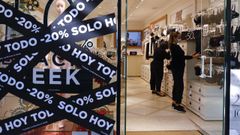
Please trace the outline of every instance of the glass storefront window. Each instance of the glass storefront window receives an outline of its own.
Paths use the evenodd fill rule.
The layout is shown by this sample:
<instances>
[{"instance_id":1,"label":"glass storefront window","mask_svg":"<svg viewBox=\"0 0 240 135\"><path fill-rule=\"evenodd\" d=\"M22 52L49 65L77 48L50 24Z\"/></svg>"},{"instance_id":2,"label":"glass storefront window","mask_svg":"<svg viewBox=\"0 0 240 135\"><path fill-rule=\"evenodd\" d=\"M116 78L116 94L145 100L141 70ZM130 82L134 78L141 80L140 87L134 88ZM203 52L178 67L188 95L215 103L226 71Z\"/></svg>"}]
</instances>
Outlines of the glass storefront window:
<instances>
[{"instance_id":1,"label":"glass storefront window","mask_svg":"<svg viewBox=\"0 0 240 135\"><path fill-rule=\"evenodd\" d=\"M33 87L25 90L29 92L18 96L18 93L10 94L6 87L9 87L1 80L0 99L0 134L28 134L63 133L76 135L81 134L125 134L125 84L125 78L120 75L121 63L121 47L125 40L126 26L121 24L121 20L125 18L126 14L120 14L126 11L120 4L126 1L115 0L111 1L99 0L92 1L86 0L56 0L52 1L28 0L5 0L0 3L1 12L0 15L1 25L0 30L1 46L7 43L13 43L13 49L9 46L5 48L1 48L1 52L0 68L13 69L12 65L19 60L22 67L18 65L19 73L5 72L1 69L4 73L12 75L25 83L27 80L30 84L24 86ZM30 121L23 121L25 125L19 125L18 129L10 125L4 124L9 121L9 118L16 119L22 116ZM31 58L27 56L29 52L33 55ZM8 55L6 51L13 51ZM13 9L14 4L19 5ZM35 120L33 125L30 120ZM41 111L45 108L50 110ZM21 47L22 51L17 52ZM25 55L27 58L20 58ZM37 43L35 45L35 38Z\"/></svg>"},{"instance_id":2,"label":"glass storefront window","mask_svg":"<svg viewBox=\"0 0 240 135\"><path fill-rule=\"evenodd\" d=\"M239 43L240 39L239 24L240 2L236 0L208 0L182 1L174 0L170 2L164 0L154 5L152 1L140 0L136 1L120 0L51 0L47 1L41 0L2 0L0 4L0 69L0 134L17 134L66 133L75 135L82 134L110 134L125 135L127 131L128 110L131 106L127 104L129 90L136 88L128 87L127 83L134 76L143 79L148 86L151 76L150 68L151 58L155 56L151 38L160 38L167 42L169 38L169 33L176 31L181 33L180 47L187 55L200 54L198 59L185 61L184 86L182 104L187 110L187 117L197 128L203 134L213 134L236 135L240 134L239 123L239 83L240 66ZM165 68L161 88L167 96L166 104L171 106L172 102L173 80L172 70ZM30 84L27 92L18 93L12 90L12 84L7 83L5 73ZM77 120L76 113L79 109L83 109L81 115L88 114L84 120ZM25 119L34 118L34 125L29 126ZM15 125L11 125L10 118L16 119L18 117L20 121L15 121ZM144 92L144 96L152 98L154 94ZM163 64L168 65L171 60L165 60ZM141 20L136 18L140 16L146 16ZM74 116L67 115L70 111ZM99 117L94 119L89 115ZM37 117L43 121L36 121ZM146 86L141 89L150 89ZM148 103L140 103L144 106ZM144 11L139 9L143 7ZM155 100L150 102L154 104ZM160 6L162 3L165 7Z\"/></svg>"}]
</instances>

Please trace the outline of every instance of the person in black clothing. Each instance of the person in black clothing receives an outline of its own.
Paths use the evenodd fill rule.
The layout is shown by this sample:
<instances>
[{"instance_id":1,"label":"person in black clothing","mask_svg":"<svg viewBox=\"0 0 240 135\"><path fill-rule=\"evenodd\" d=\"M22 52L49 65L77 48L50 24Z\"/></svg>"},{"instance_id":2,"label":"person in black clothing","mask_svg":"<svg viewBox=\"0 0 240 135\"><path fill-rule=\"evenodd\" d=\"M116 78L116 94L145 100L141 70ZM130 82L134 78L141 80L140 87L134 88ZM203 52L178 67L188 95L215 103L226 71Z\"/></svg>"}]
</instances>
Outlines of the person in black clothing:
<instances>
[{"instance_id":1,"label":"person in black clothing","mask_svg":"<svg viewBox=\"0 0 240 135\"><path fill-rule=\"evenodd\" d=\"M185 55L183 50L181 48L177 43L179 38L181 37L179 32L172 32L170 35L169 41L169 45L171 54L171 59L170 66L172 73L174 82L173 86L172 99L173 100L172 107L174 107L175 110L182 112L186 112L183 106L181 106L182 98L184 87L184 82L183 78L185 65L185 60L188 60L199 56L200 55L195 53L195 54L191 56Z\"/></svg>"},{"instance_id":2,"label":"person in black clothing","mask_svg":"<svg viewBox=\"0 0 240 135\"><path fill-rule=\"evenodd\" d=\"M147 43L146 48L146 58L147 60L151 58L153 58L154 51L157 46L157 44L156 43L159 38L158 36L154 36L154 33L152 33L150 34L151 38L151 39L149 43Z\"/></svg>"},{"instance_id":3,"label":"person in black clothing","mask_svg":"<svg viewBox=\"0 0 240 135\"><path fill-rule=\"evenodd\" d=\"M151 63L150 68L151 71L150 86L153 94L156 94L160 96L164 96L166 95L162 92L161 91L161 83L163 78L163 74L164 66L163 68L165 58L169 59L170 58L170 54L166 52L167 46L168 48L168 43L165 41L161 40L158 44L159 44L159 47L156 47L154 51L153 60Z\"/></svg>"}]
</instances>

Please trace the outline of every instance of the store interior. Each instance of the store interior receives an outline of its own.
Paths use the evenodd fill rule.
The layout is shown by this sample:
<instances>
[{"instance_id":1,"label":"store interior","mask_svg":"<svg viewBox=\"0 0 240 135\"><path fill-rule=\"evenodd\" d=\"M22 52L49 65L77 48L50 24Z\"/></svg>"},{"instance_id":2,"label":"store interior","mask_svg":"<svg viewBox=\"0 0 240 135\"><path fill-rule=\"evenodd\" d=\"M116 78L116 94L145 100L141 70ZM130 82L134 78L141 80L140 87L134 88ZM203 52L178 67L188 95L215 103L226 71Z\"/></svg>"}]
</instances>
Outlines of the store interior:
<instances>
[{"instance_id":1,"label":"store interior","mask_svg":"<svg viewBox=\"0 0 240 135\"><path fill-rule=\"evenodd\" d=\"M158 131L159 133L167 131L197 131L201 134L212 135L221 135L223 127L223 66L224 64L223 55L220 54L223 50L222 46L224 27L223 23L224 1L218 0L195 0L191 1L185 0L175 0L171 1L163 0L154 0L150 2L145 0L140 0L137 4L129 2L128 18L127 20L129 36L127 51L127 86L127 131ZM164 67L164 72L161 89L166 94L165 98L153 93L150 88L151 72L151 63L153 59L147 57L146 55L154 55L146 49L147 44L151 41L151 37L159 36L161 41L161 39L165 40L164 30L174 29L182 34L181 39L178 43L184 51L186 55L191 55L196 52L197 44L201 44L200 52L202 56L206 56L205 65L202 65L203 57L196 59L185 61L184 84L184 88L182 104L186 108L186 113L179 113L171 107L172 101L173 78L171 71ZM141 46L133 45L138 39L135 32L141 32ZM209 54L208 49L213 49L217 54ZM201 67L202 74L197 73L196 67ZM239 3L234 0L233 5L239 8ZM215 47L212 40L219 38ZM198 30L202 31L200 37L196 34ZM202 21L196 21L199 15ZM238 22L237 17L232 20ZM165 60L165 67L169 61ZM209 18L214 15L217 18ZM154 32L154 36L149 34Z\"/></svg>"},{"instance_id":2,"label":"store interior","mask_svg":"<svg viewBox=\"0 0 240 135\"><path fill-rule=\"evenodd\" d=\"M122 0L122 14L121 65L121 86L121 134L137 135L146 134L158 135L171 133L175 135L181 134L188 135L221 135L223 128L223 79L224 66L223 47L224 23L223 25L224 0L126 0ZM167 41L168 39L169 30L175 30L182 34L179 44L186 56L196 53L197 44L200 45L200 56L196 59L185 61L184 82L184 89L182 101L182 105L187 112L179 112L172 108L172 99L173 79L171 71L166 66L170 60L164 60L164 71L161 88L161 91L165 93L164 97L152 93L150 86L150 80L151 76L150 65L153 59L146 56L154 55L151 49L147 49L147 44L151 42L151 33L158 37ZM92 44L88 50L115 66L117 66L117 46L116 33L114 33L84 41L79 41L77 44L83 47ZM29 131L26 135L36 134L47 135L60 135L60 133L78 135L93 134L82 127L63 119L62 121L51 124L33 131ZM0 119L7 118L36 108L37 107L12 95L9 94L0 101ZM117 0L104 0L86 19L111 13L117 13ZM39 5L32 10L23 6L22 10L26 10L40 22L43 22L43 12L48 0L37 0ZM2 41L20 36L14 31L6 29L4 25L0 25L0 39ZM116 119L116 102L101 108L97 111L102 111L111 118ZM56 19L58 14L53 4L49 12L49 23ZM98 80L93 80L93 89L100 87L105 83ZM240 11L240 1L233 0L234 11ZM239 68L240 55L236 55L236 61L235 68ZM238 26L240 18L236 17L232 21ZM239 48L237 44L232 50L239 54ZM199 36L196 35L196 31L201 31ZM4 67L6 63L1 63L1 67ZM40 63L37 67L44 68ZM12 0L4 0L9 2Z\"/></svg>"}]
</instances>

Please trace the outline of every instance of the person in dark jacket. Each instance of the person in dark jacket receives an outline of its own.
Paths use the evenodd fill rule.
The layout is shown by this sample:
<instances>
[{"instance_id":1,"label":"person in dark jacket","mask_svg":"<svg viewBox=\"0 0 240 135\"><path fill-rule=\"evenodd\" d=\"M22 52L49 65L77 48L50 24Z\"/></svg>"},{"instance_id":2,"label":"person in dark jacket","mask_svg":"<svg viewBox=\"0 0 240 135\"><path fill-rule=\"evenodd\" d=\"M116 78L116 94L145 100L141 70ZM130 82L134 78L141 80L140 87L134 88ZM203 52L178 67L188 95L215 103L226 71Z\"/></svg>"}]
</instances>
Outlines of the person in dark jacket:
<instances>
[{"instance_id":1,"label":"person in dark jacket","mask_svg":"<svg viewBox=\"0 0 240 135\"><path fill-rule=\"evenodd\" d=\"M164 66L164 59L168 59L170 58L170 54L166 52L167 46L168 48L168 43L165 41L161 40L158 44L159 44L159 47L156 47L154 51L153 60L151 63L150 68L151 66L151 71L150 86L153 94L156 94L160 96L164 96L166 95L162 92L161 91L161 83L163 78Z\"/></svg>"},{"instance_id":2,"label":"person in dark jacket","mask_svg":"<svg viewBox=\"0 0 240 135\"><path fill-rule=\"evenodd\" d=\"M185 60L188 60L199 56L200 55L195 53L195 54L191 56L185 55L185 54L181 47L176 43L178 43L178 39L181 37L179 32L172 32L170 35L169 40L169 44L171 55L171 59L170 66L172 73L174 82L173 86L172 97L173 102L172 103L172 107L176 110L182 112L186 112L183 106L181 106L182 98L184 87L184 82L183 78L185 65Z\"/></svg>"}]
</instances>

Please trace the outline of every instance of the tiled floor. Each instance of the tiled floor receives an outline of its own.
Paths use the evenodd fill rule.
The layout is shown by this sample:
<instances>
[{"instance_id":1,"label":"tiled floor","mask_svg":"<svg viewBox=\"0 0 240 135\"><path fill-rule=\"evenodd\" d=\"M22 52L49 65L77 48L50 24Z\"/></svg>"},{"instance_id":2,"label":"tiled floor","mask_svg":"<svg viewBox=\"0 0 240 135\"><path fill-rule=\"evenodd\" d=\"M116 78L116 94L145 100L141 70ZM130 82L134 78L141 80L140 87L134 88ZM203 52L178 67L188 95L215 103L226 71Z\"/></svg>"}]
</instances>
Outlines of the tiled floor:
<instances>
[{"instance_id":1,"label":"tiled floor","mask_svg":"<svg viewBox=\"0 0 240 135\"><path fill-rule=\"evenodd\" d=\"M205 131L204 134L217 135L221 135L221 127L222 129L221 121L205 121L200 118L191 112L188 109L186 113L179 113L172 109L171 104L171 98L167 96L165 97L160 97L154 94L154 96L149 89L149 84L145 81L138 77L128 77L127 84L127 131L181 131L198 130Z\"/></svg>"},{"instance_id":2,"label":"tiled floor","mask_svg":"<svg viewBox=\"0 0 240 135\"><path fill-rule=\"evenodd\" d=\"M134 134L126 134L129 135L174 135L198 135L197 131L201 131L205 135L221 135L222 124L221 121L205 121L200 118L187 109L187 113L179 113L172 109L171 104L171 98L167 96L165 97L160 97L156 95L153 95L149 89L149 84L145 81L138 77L128 77L127 84L126 83L127 89L127 114L126 118L127 120L126 127L127 133L136 133ZM46 129L39 128L33 132L31 131L23 135L72 135L72 132L48 132L42 132ZM77 127L73 128L71 121L70 123L65 123L65 127L66 131L82 131ZM116 110L114 105L110 105L109 108L112 108L109 110ZM122 100L122 109L120 110L124 111L124 100ZM122 93L122 99L124 99L124 93ZM121 115L123 123L124 115ZM114 115L116 117L115 112Z\"/></svg>"}]
</instances>

